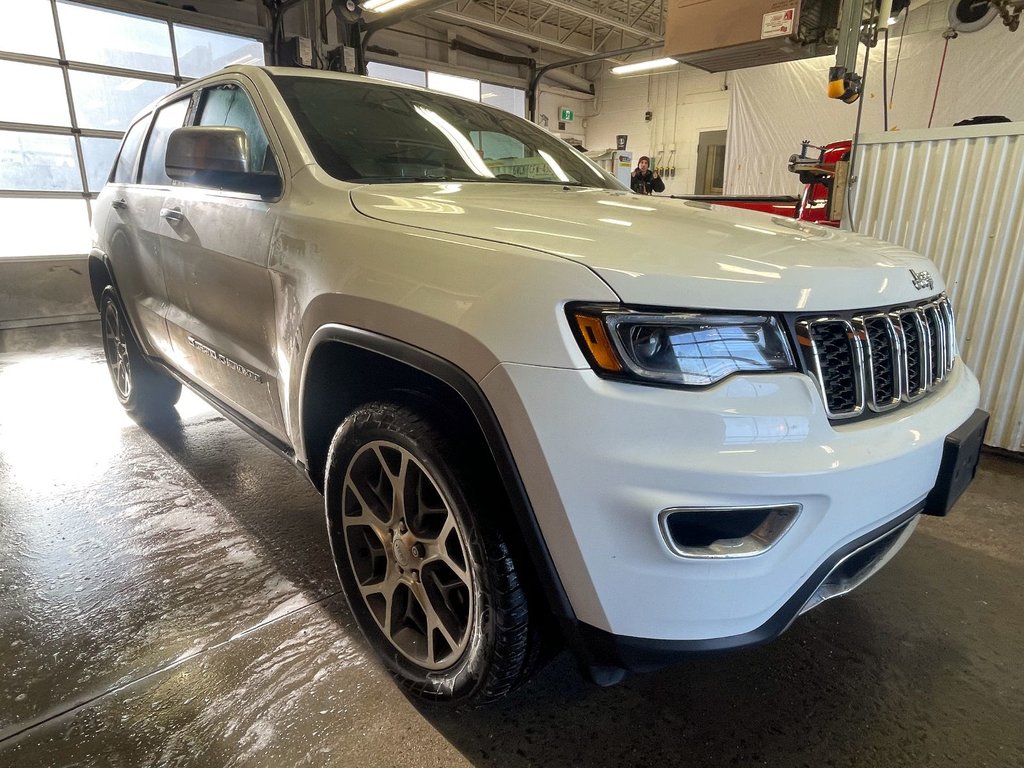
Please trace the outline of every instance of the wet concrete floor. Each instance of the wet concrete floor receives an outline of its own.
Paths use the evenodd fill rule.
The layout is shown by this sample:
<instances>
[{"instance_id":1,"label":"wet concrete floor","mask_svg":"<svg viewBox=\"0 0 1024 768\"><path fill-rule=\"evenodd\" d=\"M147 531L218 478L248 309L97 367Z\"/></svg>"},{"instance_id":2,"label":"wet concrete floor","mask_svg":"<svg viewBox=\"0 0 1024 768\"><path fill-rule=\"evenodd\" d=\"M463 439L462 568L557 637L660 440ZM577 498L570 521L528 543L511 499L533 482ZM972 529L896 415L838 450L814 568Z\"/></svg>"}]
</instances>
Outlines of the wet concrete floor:
<instances>
[{"instance_id":1,"label":"wet concrete floor","mask_svg":"<svg viewBox=\"0 0 1024 768\"><path fill-rule=\"evenodd\" d=\"M986 454L977 481L948 520L924 519L911 541L886 569L857 591L805 614L781 639L760 649L695 661L602 690L583 682L564 653L527 686L495 707L466 713L440 713L410 704L369 654L343 603L327 548L320 498L299 472L186 392L178 408L178 422L142 429L117 406L102 359L98 322L0 332L0 766L572 766L1024 766L1024 462Z\"/></svg>"}]
</instances>

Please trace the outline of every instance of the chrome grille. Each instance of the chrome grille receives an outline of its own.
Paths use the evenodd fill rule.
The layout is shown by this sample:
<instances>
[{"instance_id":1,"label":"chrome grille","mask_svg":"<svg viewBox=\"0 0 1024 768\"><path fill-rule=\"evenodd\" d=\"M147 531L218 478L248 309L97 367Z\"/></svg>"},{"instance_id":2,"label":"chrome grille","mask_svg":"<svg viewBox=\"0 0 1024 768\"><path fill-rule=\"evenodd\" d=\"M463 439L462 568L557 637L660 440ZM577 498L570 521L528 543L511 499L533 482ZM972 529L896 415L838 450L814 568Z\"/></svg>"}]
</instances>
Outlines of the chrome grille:
<instances>
[{"instance_id":1,"label":"chrome grille","mask_svg":"<svg viewBox=\"0 0 1024 768\"><path fill-rule=\"evenodd\" d=\"M956 353L953 313L947 298L943 296L924 304L856 314L850 318L830 316L799 320L796 325L798 337L811 373L818 385L829 419L855 418L868 410L875 412L889 411L902 403L917 401L943 381L953 366Z\"/></svg>"}]
</instances>

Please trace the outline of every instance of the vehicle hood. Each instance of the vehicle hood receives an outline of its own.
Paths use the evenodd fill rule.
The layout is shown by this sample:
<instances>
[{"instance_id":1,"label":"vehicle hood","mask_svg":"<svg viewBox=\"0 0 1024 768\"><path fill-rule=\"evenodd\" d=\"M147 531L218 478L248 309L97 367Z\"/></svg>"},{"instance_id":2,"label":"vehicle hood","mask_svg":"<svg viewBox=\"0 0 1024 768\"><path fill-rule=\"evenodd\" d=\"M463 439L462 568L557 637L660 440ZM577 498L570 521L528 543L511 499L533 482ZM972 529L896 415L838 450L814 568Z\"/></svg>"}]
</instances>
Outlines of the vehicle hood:
<instances>
[{"instance_id":1,"label":"vehicle hood","mask_svg":"<svg viewBox=\"0 0 1024 768\"><path fill-rule=\"evenodd\" d=\"M828 311L869 308L920 300L939 293L944 287L931 262L909 251L878 240L771 215L697 202L637 195L621 191L520 183L450 183L365 185L350 192L354 207L365 216L396 224L524 247L578 262L596 272L626 303L670 307L765 311ZM911 271L930 273L934 287L916 289Z\"/></svg>"}]
</instances>

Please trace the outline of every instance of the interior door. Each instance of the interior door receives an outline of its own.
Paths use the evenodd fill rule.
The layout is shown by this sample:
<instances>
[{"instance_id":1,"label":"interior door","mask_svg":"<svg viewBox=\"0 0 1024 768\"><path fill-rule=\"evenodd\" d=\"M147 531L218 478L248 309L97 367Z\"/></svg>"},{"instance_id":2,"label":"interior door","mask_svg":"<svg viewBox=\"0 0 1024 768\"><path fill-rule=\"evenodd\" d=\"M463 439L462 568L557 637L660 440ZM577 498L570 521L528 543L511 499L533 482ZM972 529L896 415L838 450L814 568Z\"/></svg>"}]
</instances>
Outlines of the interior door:
<instances>
[{"instance_id":1,"label":"interior door","mask_svg":"<svg viewBox=\"0 0 1024 768\"><path fill-rule=\"evenodd\" d=\"M696 174L694 193L701 194L722 195L724 187L725 154L727 130L706 131L699 134Z\"/></svg>"}]
</instances>

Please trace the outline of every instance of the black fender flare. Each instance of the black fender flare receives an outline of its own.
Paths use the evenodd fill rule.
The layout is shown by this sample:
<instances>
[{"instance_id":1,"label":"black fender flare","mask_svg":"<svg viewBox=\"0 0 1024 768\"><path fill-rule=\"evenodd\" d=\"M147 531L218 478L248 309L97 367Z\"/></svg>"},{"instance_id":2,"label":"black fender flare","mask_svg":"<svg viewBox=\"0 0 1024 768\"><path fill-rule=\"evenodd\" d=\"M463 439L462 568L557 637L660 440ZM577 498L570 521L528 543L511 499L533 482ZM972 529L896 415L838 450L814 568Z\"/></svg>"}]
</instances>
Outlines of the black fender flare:
<instances>
[{"instance_id":1,"label":"black fender flare","mask_svg":"<svg viewBox=\"0 0 1024 768\"><path fill-rule=\"evenodd\" d=\"M379 355L414 369L434 379L457 394L468 407L492 455L510 504L514 521L520 534L539 586L551 612L561 627L571 645L578 647L577 619L555 567L504 432L489 402L477 383L469 374L449 361L430 352L390 337L355 327L337 324L326 324L317 329L310 338L303 360L301 382L306 382L310 363L316 351L325 344L340 343ZM305 455L305 440L301 426L304 422L306 388L302 386L299 407L300 442Z\"/></svg>"}]
</instances>

